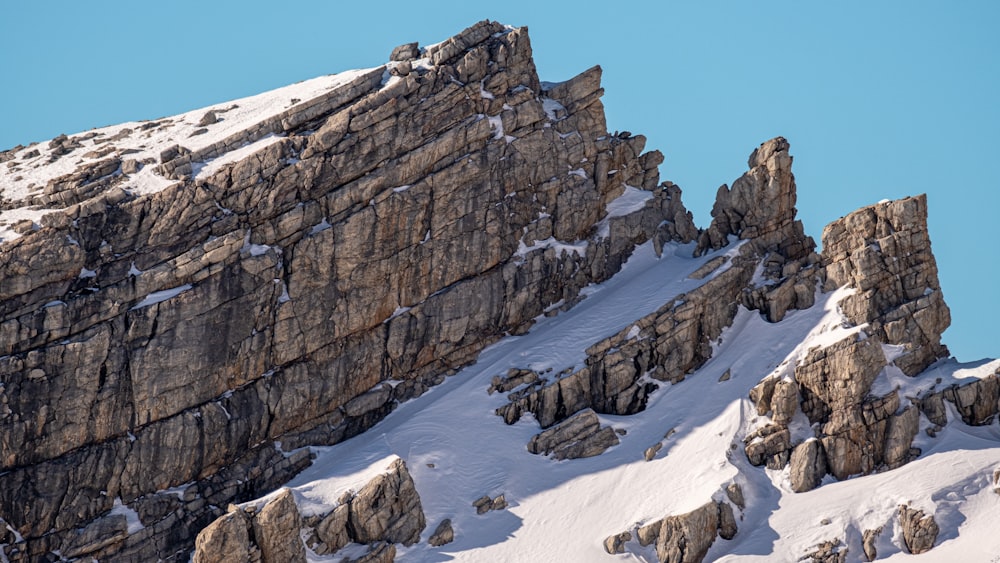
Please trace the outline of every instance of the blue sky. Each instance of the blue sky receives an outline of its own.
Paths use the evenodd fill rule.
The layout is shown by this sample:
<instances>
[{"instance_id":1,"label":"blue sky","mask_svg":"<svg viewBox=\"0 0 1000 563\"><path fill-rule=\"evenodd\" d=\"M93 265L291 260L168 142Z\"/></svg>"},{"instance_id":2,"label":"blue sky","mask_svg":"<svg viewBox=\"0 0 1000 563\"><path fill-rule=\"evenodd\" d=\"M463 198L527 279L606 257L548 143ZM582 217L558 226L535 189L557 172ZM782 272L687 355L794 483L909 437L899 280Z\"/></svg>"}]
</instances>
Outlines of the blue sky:
<instances>
[{"instance_id":1,"label":"blue sky","mask_svg":"<svg viewBox=\"0 0 1000 563\"><path fill-rule=\"evenodd\" d=\"M982 1L704 2L560 3L513 0L482 7L470 2L182 2L13 2L0 13L0 52L5 53L0 101L0 149L124 121L165 116L341 70L380 65L395 45L408 41L437 42L484 18L529 27L541 79L561 81L598 63L603 67L608 128L642 134L667 156L660 175L679 184L698 225L707 227L715 190L744 172L748 153L761 142L780 134L791 141L799 190L798 214L817 241L827 222L877 200L927 192L930 206L930 233L953 323L943 340L962 361L1000 355L994 328L1000 316L1000 253L994 224L1000 204L992 166L1000 153L1000 33L1000 1Z\"/></svg>"}]
</instances>

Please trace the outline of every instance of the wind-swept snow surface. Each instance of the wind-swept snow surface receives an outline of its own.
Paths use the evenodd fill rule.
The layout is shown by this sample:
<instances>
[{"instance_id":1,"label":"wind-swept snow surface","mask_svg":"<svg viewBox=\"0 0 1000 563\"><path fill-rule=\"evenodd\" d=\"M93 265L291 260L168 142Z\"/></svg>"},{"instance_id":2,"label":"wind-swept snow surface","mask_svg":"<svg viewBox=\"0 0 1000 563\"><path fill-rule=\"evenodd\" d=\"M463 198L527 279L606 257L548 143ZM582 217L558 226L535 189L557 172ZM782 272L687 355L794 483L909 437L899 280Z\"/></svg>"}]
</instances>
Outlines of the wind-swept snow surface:
<instances>
[{"instance_id":1,"label":"wind-swept snow surface","mask_svg":"<svg viewBox=\"0 0 1000 563\"><path fill-rule=\"evenodd\" d=\"M554 318L542 318L527 335L506 338L483 352L477 362L417 399L404 404L382 422L359 437L330 448L319 448L316 463L290 483L306 513L327 511L344 490L360 487L363 476L378 474L396 455L406 461L421 497L428 524L420 544L398 550L401 561L656 561L654 550L629 541L626 554L608 555L601 544L607 536L702 506L734 481L742 487L748 508L737 516L739 531L733 540L717 539L705 560L744 561L796 561L823 541L840 541L848 550L848 561L863 560L862 531L884 527L878 543L879 557L908 558L895 514L902 502L935 515L943 530L933 551L920 557L922 561L986 561L1000 550L1000 536L992 531L1000 505L988 477L1000 460L997 427L971 428L956 423L923 445L924 455L899 470L825 484L811 493L792 493L787 472L751 467L743 452L742 439L758 422L747 392L766 374L789 368L812 347L835 341L858 329L846 328L836 304L845 291L822 295L811 310L790 312L781 323L769 324L757 313L741 309L707 364L677 385L661 384L644 412L631 416L600 416L602 423L620 431L620 444L593 458L557 461L527 452L526 444L540 428L529 414L510 427L493 412L507 401L503 394L487 394L491 378L512 368L560 369L583 363L587 346L622 329L672 298L704 282L686 278L702 264L732 248L691 260L691 245L666 247L663 259L656 259L649 244L640 247L618 276L585 292L599 295ZM435 527L444 518L452 519L456 541L435 549L425 542ZM941 362L931 370L946 370L957 378L989 375L997 362L977 368ZM472 504L479 496L504 494L509 508L478 515ZM644 461L644 450L659 441L664 445L651 462ZM340 555L310 558L315 561L336 561Z\"/></svg>"}]
</instances>

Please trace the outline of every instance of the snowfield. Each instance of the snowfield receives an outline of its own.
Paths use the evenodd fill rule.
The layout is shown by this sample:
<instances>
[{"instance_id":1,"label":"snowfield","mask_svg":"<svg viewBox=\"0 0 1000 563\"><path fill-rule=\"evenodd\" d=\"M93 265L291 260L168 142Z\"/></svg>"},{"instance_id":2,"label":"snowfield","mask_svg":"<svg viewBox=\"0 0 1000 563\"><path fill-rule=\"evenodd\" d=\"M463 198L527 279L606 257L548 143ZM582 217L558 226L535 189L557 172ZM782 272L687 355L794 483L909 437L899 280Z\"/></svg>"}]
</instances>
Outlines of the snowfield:
<instances>
[{"instance_id":1,"label":"snowfield","mask_svg":"<svg viewBox=\"0 0 1000 563\"><path fill-rule=\"evenodd\" d=\"M705 366L677 385L661 384L644 412L631 416L600 416L602 423L625 431L620 444L593 458L557 461L527 452L526 444L540 429L530 414L510 427L493 411L506 402L504 394L487 394L491 378L512 368L559 369L582 364L587 346L622 329L676 295L704 283L686 277L713 257L737 251L732 247L692 260L692 245L670 245L658 260L648 243L640 247L618 276L584 291L601 299L586 299L570 311L539 321L526 336L508 337L483 351L478 361L420 397L406 403L365 434L333 447L316 448L317 462L288 484L305 514L326 513L346 489L356 490L398 457L405 459L420 495L428 522L420 544L398 550L398 560L424 562L461 561L657 561L653 550L628 541L626 554L608 555L601 544L607 536L724 498L724 486L736 481L743 489L748 508L737 514L739 533L731 540L716 539L706 561L797 561L823 541L840 541L848 550L848 561L863 561L862 531L883 526L878 546L879 560L908 560L895 510L904 502L933 514L941 528L936 547L919 561L993 561L1000 552L1000 535L992 530L1000 511L1000 497L992 491L991 474L1000 461L1000 431L996 425L976 428L953 422L933 439L922 432L916 441L924 454L898 470L837 482L828 476L820 488L800 495L791 491L787 468L779 472L751 466L742 450L743 437L760 423L747 393L765 374L789 369L810 347L829 344L859 329L847 326L836 305L846 291L820 294L813 309L790 312L784 321L771 325L755 312L742 309ZM984 377L1000 366L998 360L968 366L947 359L911 381ZM456 541L435 549L425 542L435 527L444 518L452 519ZM482 495L504 495L510 507L478 516L471 503ZM643 461L644 450L661 440L664 445L651 462ZM328 556L309 555L311 561L339 561L347 551ZM719 379L729 369L730 379Z\"/></svg>"}]
</instances>

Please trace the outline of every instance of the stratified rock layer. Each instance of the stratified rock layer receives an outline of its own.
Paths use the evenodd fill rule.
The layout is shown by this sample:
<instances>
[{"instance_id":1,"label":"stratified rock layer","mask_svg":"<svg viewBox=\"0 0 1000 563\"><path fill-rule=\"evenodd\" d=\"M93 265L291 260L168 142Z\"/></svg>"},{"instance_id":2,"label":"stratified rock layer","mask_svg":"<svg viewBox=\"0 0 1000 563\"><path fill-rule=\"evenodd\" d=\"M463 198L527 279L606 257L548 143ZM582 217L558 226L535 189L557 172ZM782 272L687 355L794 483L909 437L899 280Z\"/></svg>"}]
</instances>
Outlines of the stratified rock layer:
<instances>
[{"instance_id":1,"label":"stratified rock layer","mask_svg":"<svg viewBox=\"0 0 1000 563\"><path fill-rule=\"evenodd\" d=\"M45 202L65 209L43 217L41 228L0 246L0 405L0 516L25 538L7 556L25 561L59 549L97 558L184 559L198 531L223 513L220 508L271 491L310 463L306 444L333 444L369 428L400 401L418 395L505 333L521 333L554 302L572 303L583 286L615 274L639 242L691 241L697 234L673 184L658 185L659 152L643 153L643 136L611 136L606 132L598 66L565 83L541 87L526 31L483 21L442 43L418 53L400 49L397 59L223 141L193 152L182 145L165 148L149 170L176 182L158 193L138 196L118 187L102 165L52 184ZM196 174L205 162L270 133L279 140L208 175ZM144 529L128 536L115 524L86 527L109 514L115 498L139 514ZM621 211L607 205L623 194L638 204ZM73 136L58 146L69 152L84 141ZM404 381L394 387L379 386L388 379Z\"/></svg>"}]
</instances>

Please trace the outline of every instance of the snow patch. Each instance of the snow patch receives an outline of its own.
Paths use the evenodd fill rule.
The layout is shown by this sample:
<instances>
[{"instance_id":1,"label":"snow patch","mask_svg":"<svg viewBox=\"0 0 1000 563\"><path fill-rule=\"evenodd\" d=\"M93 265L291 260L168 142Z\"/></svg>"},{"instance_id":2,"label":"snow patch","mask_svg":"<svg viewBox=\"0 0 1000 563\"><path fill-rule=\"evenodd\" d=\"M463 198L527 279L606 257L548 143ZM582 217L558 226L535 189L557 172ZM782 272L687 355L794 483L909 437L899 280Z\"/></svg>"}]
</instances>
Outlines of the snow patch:
<instances>
[{"instance_id":1,"label":"snow patch","mask_svg":"<svg viewBox=\"0 0 1000 563\"><path fill-rule=\"evenodd\" d=\"M114 501L112 510L110 511L110 515L121 515L125 516L128 528L127 531L129 535L134 534L144 529L146 527L142 524L137 512L126 505L123 504L120 497L116 497Z\"/></svg>"},{"instance_id":2,"label":"snow patch","mask_svg":"<svg viewBox=\"0 0 1000 563\"><path fill-rule=\"evenodd\" d=\"M134 310L142 308L168 300L192 288L192 284L184 284L184 285L174 288L154 292L148 295L136 305L130 309Z\"/></svg>"}]
</instances>

